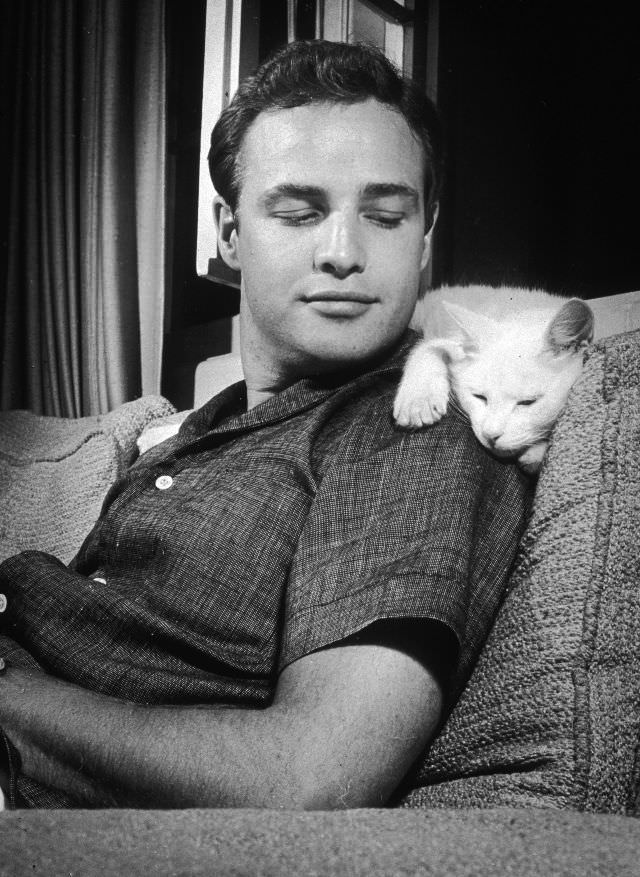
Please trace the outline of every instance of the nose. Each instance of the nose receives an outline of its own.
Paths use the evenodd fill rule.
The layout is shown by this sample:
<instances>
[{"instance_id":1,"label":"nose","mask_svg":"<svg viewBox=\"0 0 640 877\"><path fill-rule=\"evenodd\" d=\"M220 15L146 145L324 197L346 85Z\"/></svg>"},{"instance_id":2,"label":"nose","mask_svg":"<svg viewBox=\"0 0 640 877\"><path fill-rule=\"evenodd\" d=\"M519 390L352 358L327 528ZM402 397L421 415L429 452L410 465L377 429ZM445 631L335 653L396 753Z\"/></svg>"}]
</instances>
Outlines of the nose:
<instances>
[{"instance_id":1,"label":"nose","mask_svg":"<svg viewBox=\"0 0 640 877\"><path fill-rule=\"evenodd\" d=\"M482 428L482 432L489 445L493 448L498 440L501 436L504 430L503 431L502 425L495 423L485 423Z\"/></svg>"},{"instance_id":2,"label":"nose","mask_svg":"<svg viewBox=\"0 0 640 877\"><path fill-rule=\"evenodd\" d=\"M337 212L328 216L319 228L319 234L314 259L314 267L319 271L329 273L339 278L344 278L354 273L362 273L365 267L366 255L357 218Z\"/></svg>"}]
</instances>

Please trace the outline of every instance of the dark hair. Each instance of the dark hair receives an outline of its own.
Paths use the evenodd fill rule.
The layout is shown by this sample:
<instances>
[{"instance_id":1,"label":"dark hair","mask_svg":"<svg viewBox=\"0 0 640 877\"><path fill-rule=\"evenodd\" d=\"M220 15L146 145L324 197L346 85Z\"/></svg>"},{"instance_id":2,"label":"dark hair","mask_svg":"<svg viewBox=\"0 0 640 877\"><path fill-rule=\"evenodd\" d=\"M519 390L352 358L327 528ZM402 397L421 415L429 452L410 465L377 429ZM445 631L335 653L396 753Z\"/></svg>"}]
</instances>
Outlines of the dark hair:
<instances>
[{"instance_id":1,"label":"dark hair","mask_svg":"<svg viewBox=\"0 0 640 877\"><path fill-rule=\"evenodd\" d=\"M236 212L241 184L239 161L242 142L252 123L261 112L323 102L356 103L373 98L399 112L422 144L425 160L425 220L428 228L432 224L441 186L443 155L441 127L435 105L409 80L403 79L394 66L377 48L364 44L348 44L319 40L294 42L279 50L259 67L255 74L243 82L229 105L222 113L213 130L208 158L210 173L215 189Z\"/></svg>"}]
</instances>

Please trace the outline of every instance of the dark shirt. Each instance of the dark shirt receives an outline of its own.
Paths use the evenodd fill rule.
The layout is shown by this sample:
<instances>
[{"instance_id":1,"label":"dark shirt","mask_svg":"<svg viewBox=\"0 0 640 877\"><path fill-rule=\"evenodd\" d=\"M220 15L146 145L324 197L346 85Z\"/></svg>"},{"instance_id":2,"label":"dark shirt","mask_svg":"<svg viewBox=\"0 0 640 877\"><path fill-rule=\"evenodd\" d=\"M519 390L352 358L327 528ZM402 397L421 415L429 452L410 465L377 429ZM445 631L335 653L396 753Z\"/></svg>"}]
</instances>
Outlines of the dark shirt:
<instances>
[{"instance_id":1,"label":"dark shirt","mask_svg":"<svg viewBox=\"0 0 640 877\"><path fill-rule=\"evenodd\" d=\"M187 418L178 435L145 453L109 492L100 518L69 568L47 554L27 551L0 564L0 590L8 597L0 631L28 651L47 671L96 691L147 703L223 703L250 706L268 705L273 695L279 670L304 655L342 640L380 619L432 619L449 627L460 646L450 689L455 693L466 680L500 602L525 519L530 487L515 467L491 458L474 438L465 419L454 411L432 428L411 432L394 427L390 410L408 345L393 357L365 374L304 380L247 412L244 383L232 386Z\"/></svg>"}]
</instances>

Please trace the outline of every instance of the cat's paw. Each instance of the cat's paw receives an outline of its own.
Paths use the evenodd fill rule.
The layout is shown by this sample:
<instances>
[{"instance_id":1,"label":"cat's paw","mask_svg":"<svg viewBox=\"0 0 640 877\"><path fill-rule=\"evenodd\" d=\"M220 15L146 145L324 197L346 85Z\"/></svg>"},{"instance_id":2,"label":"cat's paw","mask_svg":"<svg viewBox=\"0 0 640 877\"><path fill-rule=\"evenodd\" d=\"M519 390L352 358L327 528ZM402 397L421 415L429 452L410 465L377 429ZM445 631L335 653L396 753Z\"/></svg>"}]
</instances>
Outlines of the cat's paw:
<instances>
[{"instance_id":1,"label":"cat's paw","mask_svg":"<svg viewBox=\"0 0 640 877\"><path fill-rule=\"evenodd\" d=\"M527 473L533 475L538 473L542 467L542 463L548 447L548 441L540 441L525 450L518 458L518 465Z\"/></svg>"},{"instance_id":2,"label":"cat's paw","mask_svg":"<svg viewBox=\"0 0 640 877\"><path fill-rule=\"evenodd\" d=\"M449 395L449 381L445 378L432 378L422 382L419 388L401 383L394 402L393 414L396 422L399 426L407 428L417 428L434 424L440 420L446 413Z\"/></svg>"}]
</instances>

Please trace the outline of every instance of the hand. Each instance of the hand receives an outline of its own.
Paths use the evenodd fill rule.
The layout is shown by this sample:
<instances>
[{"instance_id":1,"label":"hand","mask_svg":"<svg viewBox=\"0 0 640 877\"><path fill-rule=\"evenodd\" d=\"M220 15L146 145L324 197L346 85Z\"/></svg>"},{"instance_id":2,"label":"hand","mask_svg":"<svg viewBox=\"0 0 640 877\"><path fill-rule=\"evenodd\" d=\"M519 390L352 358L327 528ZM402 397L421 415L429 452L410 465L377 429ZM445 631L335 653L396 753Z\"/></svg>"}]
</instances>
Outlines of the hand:
<instances>
[{"instance_id":1,"label":"hand","mask_svg":"<svg viewBox=\"0 0 640 877\"><path fill-rule=\"evenodd\" d=\"M43 785L57 788L61 785L69 790L69 795L93 805L96 793L92 784L64 761L60 762L53 750L53 743L57 738L56 705L65 684L43 671L14 663L13 656L10 665L6 662L0 674L0 728L4 734L4 742L0 734L0 790L3 794L3 808L31 806L22 798L18 789L11 786L12 770L7 752L7 745L16 751L12 757L17 759L18 773L34 778ZM112 799L101 797L97 803L113 804ZM39 728L39 723L44 725L45 734L42 738L43 728Z\"/></svg>"},{"instance_id":2,"label":"hand","mask_svg":"<svg viewBox=\"0 0 640 877\"><path fill-rule=\"evenodd\" d=\"M10 780L7 754L4 747L0 743L0 811L5 810L5 797L9 795ZM6 670L6 663L4 659L0 657L0 675Z\"/></svg>"},{"instance_id":3,"label":"hand","mask_svg":"<svg viewBox=\"0 0 640 877\"><path fill-rule=\"evenodd\" d=\"M5 809L5 799L9 794L9 788L10 782L9 778L8 767L5 763L5 756L4 747L0 745L0 811Z\"/></svg>"},{"instance_id":4,"label":"hand","mask_svg":"<svg viewBox=\"0 0 640 877\"><path fill-rule=\"evenodd\" d=\"M5 800L9 795L9 790L10 782L8 770L5 766L3 757L3 761L0 764L0 811L6 809Z\"/></svg>"}]
</instances>

